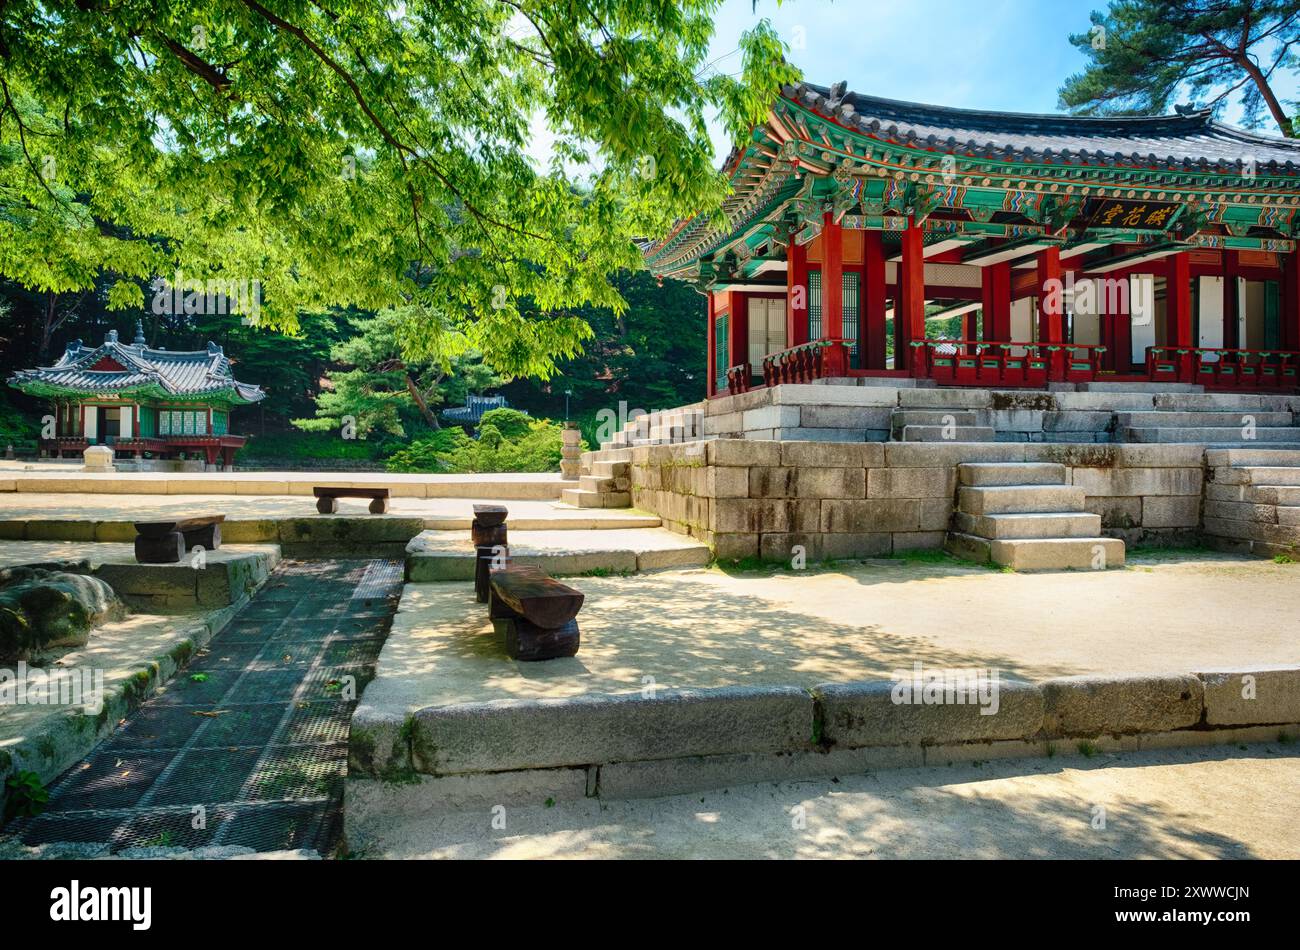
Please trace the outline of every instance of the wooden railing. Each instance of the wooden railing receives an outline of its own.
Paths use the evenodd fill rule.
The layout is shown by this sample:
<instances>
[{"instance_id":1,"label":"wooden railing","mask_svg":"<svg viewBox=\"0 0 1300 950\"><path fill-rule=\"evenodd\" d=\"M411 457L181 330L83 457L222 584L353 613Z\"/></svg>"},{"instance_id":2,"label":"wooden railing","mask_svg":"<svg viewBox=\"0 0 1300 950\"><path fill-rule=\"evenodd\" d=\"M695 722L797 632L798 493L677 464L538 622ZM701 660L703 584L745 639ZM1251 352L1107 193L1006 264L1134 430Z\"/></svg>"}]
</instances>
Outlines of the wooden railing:
<instances>
[{"instance_id":1,"label":"wooden railing","mask_svg":"<svg viewBox=\"0 0 1300 950\"><path fill-rule=\"evenodd\" d=\"M953 385L975 385L1021 387L1043 386L1049 381L1091 381L1100 368L1105 346L1091 344L998 342L957 339L913 341L913 374Z\"/></svg>"},{"instance_id":2,"label":"wooden railing","mask_svg":"<svg viewBox=\"0 0 1300 950\"><path fill-rule=\"evenodd\" d=\"M1300 386L1300 351L1223 348L1151 346L1146 349L1146 363L1148 374L1152 380L1199 384L1213 388L1242 389L1294 389Z\"/></svg>"},{"instance_id":3,"label":"wooden railing","mask_svg":"<svg viewBox=\"0 0 1300 950\"><path fill-rule=\"evenodd\" d=\"M848 370L848 347L857 342L849 339L821 339L791 347L764 358L762 374L765 386L787 383L807 383L820 378L846 375Z\"/></svg>"},{"instance_id":4,"label":"wooden railing","mask_svg":"<svg viewBox=\"0 0 1300 950\"><path fill-rule=\"evenodd\" d=\"M726 369L727 390L730 395L749 391L752 387L752 380L753 376L751 363L744 363Z\"/></svg>"}]
</instances>

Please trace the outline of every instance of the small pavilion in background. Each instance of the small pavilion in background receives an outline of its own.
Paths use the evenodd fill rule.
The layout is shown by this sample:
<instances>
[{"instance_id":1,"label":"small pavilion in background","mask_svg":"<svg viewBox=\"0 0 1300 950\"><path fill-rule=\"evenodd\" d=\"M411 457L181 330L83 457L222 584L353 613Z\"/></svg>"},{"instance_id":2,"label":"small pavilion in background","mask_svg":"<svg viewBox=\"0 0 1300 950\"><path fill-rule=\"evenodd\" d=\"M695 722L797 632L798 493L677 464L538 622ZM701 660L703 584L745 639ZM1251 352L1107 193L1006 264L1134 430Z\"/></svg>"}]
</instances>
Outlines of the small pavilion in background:
<instances>
[{"instance_id":1,"label":"small pavilion in background","mask_svg":"<svg viewBox=\"0 0 1300 950\"><path fill-rule=\"evenodd\" d=\"M16 389L51 401L55 432L39 440L41 454L47 457L80 456L89 445L107 445L118 455L137 458L203 458L208 465L232 466L235 454L247 439L230 431L230 413L235 407L252 404L266 397L260 387L235 381L229 359L220 346L210 341L204 351L172 351L147 347L142 326L138 322L133 343L121 343L116 330L109 331L100 347L86 347L77 339L52 366L18 371L9 381Z\"/></svg>"}]
</instances>

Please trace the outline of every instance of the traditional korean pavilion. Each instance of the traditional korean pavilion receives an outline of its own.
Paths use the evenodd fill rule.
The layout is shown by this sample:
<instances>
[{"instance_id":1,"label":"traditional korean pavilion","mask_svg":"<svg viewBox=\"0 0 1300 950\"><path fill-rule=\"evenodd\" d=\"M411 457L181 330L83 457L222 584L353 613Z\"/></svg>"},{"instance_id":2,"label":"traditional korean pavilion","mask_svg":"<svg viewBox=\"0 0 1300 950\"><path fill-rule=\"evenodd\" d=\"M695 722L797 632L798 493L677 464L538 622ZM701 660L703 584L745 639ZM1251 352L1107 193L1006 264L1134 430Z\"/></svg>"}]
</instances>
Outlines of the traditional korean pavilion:
<instances>
[{"instance_id":1,"label":"traditional korean pavilion","mask_svg":"<svg viewBox=\"0 0 1300 950\"><path fill-rule=\"evenodd\" d=\"M721 228L705 215L684 222L644 251L649 268L658 275L695 281L709 302L709 396L786 382L828 377L905 376L932 378L945 385L1042 388L1054 382L1176 382L1239 390L1294 390L1300 358L1300 219L1300 142L1243 131L1215 121L1209 112L1180 108L1176 115L1096 118L967 110L899 102L803 83L782 89L767 119L723 166L733 189ZM935 330L960 314L961 338L939 341Z\"/></svg>"},{"instance_id":2,"label":"traditional korean pavilion","mask_svg":"<svg viewBox=\"0 0 1300 950\"><path fill-rule=\"evenodd\" d=\"M230 411L237 406L255 403L266 395L259 387L235 381L230 364L221 347L209 341L206 351L171 351L148 347L139 323L132 344L120 343L116 329L109 332L100 347L85 347L80 340L73 341L55 365L16 372L9 383L27 393L52 400L56 427L55 438L40 440L42 455L79 455L91 444L111 445L118 455L161 458L202 456L210 465L222 462L228 467L246 438L229 432Z\"/></svg>"}]
</instances>

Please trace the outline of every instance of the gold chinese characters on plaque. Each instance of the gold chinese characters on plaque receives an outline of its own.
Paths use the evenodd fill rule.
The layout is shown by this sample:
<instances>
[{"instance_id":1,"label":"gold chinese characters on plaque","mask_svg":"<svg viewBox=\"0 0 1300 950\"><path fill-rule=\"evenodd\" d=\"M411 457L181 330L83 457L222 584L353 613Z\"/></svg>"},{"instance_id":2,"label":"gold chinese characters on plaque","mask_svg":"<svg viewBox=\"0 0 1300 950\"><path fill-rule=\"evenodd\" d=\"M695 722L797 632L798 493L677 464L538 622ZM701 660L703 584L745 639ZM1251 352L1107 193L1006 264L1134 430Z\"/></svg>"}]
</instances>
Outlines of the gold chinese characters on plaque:
<instances>
[{"instance_id":1,"label":"gold chinese characters on plaque","mask_svg":"<svg viewBox=\"0 0 1300 950\"><path fill-rule=\"evenodd\" d=\"M1102 199L1092 202L1087 217L1090 227L1149 230L1163 230L1169 227L1181 206L1175 202L1162 202L1135 200Z\"/></svg>"}]
</instances>

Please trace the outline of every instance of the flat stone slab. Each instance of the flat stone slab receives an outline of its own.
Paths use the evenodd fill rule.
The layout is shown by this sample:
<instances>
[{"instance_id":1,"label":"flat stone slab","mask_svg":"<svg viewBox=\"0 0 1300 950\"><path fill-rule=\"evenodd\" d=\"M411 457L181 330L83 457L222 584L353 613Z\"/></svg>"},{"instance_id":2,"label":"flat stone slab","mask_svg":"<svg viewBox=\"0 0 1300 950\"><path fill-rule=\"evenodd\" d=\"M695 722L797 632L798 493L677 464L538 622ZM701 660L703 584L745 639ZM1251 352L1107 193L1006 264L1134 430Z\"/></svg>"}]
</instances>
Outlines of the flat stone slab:
<instances>
[{"instance_id":1,"label":"flat stone slab","mask_svg":"<svg viewBox=\"0 0 1300 950\"><path fill-rule=\"evenodd\" d=\"M140 494L295 495L311 496L313 487L388 487L393 496L432 498L556 499L566 484L557 473L432 474L273 472L254 471L177 473L173 472L97 473L67 470L65 466L52 465L47 471L31 470L12 471L15 492Z\"/></svg>"},{"instance_id":2,"label":"flat stone slab","mask_svg":"<svg viewBox=\"0 0 1300 950\"><path fill-rule=\"evenodd\" d=\"M133 541L135 521L176 519L197 513L226 515L221 530L225 542L279 542L283 523L343 518L379 523L395 520L419 519L422 529L468 531L473 517L472 507L483 499L393 497L387 515L371 515L364 500L341 499L337 516L317 513L312 495L98 495L75 497L60 493L0 493L0 540L32 540ZM529 500L493 499L510 509L510 526L519 530L586 530L656 527L662 523L657 516L634 510L574 509L560 505L557 500Z\"/></svg>"},{"instance_id":3,"label":"flat stone slab","mask_svg":"<svg viewBox=\"0 0 1300 950\"><path fill-rule=\"evenodd\" d=\"M1054 679L1041 684L1046 706L1044 724L1045 732L1052 737L1082 737L1164 731L1188 728L1200 720L1203 697L1202 682L1193 674L1167 674L1155 676L1103 677L1087 676Z\"/></svg>"},{"instance_id":4,"label":"flat stone slab","mask_svg":"<svg viewBox=\"0 0 1300 950\"><path fill-rule=\"evenodd\" d=\"M742 752L781 752L810 747L813 737L813 708L807 692L796 687L768 686L743 686L701 690L659 690L648 694L590 695L563 700L503 700L486 703L428 707L415 713L409 734L416 771L433 775L518 770Z\"/></svg>"},{"instance_id":5,"label":"flat stone slab","mask_svg":"<svg viewBox=\"0 0 1300 950\"><path fill-rule=\"evenodd\" d=\"M618 573L706 566L713 557L707 546L692 538L657 527L586 532L514 530L511 522L506 523L511 526L508 537L512 562L539 566L552 575L576 575L595 571ZM407 576L410 581L469 580L473 578L475 551L466 531L426 531L411 540L407 548Z\"/></svg>"},{"instance_id":6,"label":"flat stone slab","mask_svg":"<svg viewBox=\"0 0 1300 950\"><path fill-rule=\"evenodd\" d=\"M0 567L51 561L88 562L94 574L109 584L133 610L165 614L203 609L217 609L238 601L263 582L280 559L280 549L275 545L224 545L215 551L203 551L201 556L191 555L174 564L141 564L136 562L132 545L121 543L63 542L7 542L0 546Z\"/></svg>"}]
</instances>

